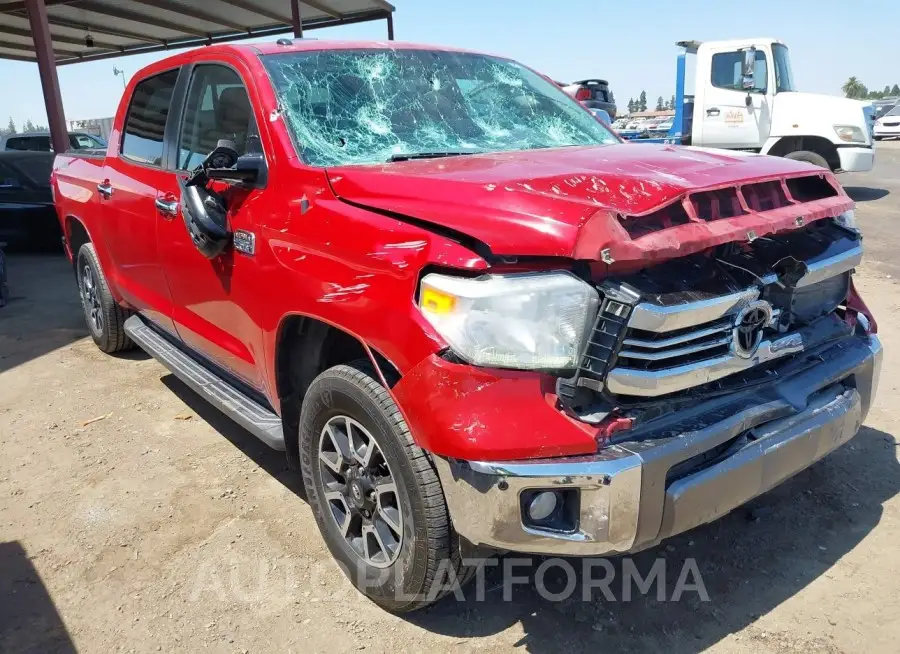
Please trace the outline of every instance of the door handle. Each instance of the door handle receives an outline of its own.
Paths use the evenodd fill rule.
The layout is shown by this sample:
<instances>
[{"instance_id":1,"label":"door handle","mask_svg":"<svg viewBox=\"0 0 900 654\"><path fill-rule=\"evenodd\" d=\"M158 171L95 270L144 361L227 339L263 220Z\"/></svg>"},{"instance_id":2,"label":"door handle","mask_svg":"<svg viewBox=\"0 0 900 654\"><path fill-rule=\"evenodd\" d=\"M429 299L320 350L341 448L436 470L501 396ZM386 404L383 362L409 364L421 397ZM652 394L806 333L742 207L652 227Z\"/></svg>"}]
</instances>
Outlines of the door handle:
<instances>
[{"instance_id":1,"label":"door handle","mask_svg":"<svg viewBox=\"0 0 900 654\"><path fill-rule=\"evenodd\" d=\"M716 116L720 115L720 111L717 107L713 107L706 110L707 117L708 116Z\"/></svg>"},{"instance_id":2,"label":"door handle","mask_svg":"<svg viewBox=\"0 0 900 654\"><path fill-rule=\"evenodd\" d=\"M158 197L155 201L156 209L169 218L174 217L177 213L179 204L176 200L168 201Z\"/></svg>"},{"instance_id":3,"label":"door handle","mask_svg":"<svg viewBox=\"0 0 900 654\"><path fill-rule=\"evenodd\" d=\"M97 189L100 195L105 198L109 199L113 192L113 188L108 180L106 180L101 183L97 185Z\"/></svg>"}]
</instances>

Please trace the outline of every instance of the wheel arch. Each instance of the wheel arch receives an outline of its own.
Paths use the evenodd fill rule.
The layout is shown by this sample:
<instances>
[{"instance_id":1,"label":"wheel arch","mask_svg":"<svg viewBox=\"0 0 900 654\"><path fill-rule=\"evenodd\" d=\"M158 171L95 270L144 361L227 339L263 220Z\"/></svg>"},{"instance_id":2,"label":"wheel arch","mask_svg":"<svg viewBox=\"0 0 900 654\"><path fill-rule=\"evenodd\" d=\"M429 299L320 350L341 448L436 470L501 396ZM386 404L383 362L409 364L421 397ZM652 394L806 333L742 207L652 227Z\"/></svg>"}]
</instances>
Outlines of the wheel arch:
<instances>
[{"instance_id":1,"label":"wheel arch","mask_svg":"<svg viewBox=\"0 0 900 654\"><path fill-rule=\"evenodd\" d=\"M79 217L69 213L65 218L64 223L64 233L67 245L74 266L78 252L82 245L89 242L93 242L89 231L83 221Z\"/></svg>"},{"instance_id":2,"label":"wheel arch","mask_svg":"<svg viewBox=\"0 0 900 654\"><path fill-rule=\"evenodd\" d=\"M393 396L391 389L401 377L400 371L388 358L367 344L359 336L331 323L316 317L302 314L290 314L282 318L276 331L274 357L275 386L280 405L288 460L291 466L299 468L298 434L301 403L310 384L320 373L329 368L361 359L369 359L380 381Z\"/></svg>"},{"instance_id":3,"label":"wheel arch","mask_svg":"<svg viewBox=\"0 0 900 654\"><path fill-rule=\"evenodd\" d=\"M800 151L809 151L821 155L827 162L833 172L840 167L840 159L837 147L833 142L822 136L804 135L793 136L772 137L763 148L761 153L770 155L783 157L793 152Z\"/></svg>"}]
</instances>

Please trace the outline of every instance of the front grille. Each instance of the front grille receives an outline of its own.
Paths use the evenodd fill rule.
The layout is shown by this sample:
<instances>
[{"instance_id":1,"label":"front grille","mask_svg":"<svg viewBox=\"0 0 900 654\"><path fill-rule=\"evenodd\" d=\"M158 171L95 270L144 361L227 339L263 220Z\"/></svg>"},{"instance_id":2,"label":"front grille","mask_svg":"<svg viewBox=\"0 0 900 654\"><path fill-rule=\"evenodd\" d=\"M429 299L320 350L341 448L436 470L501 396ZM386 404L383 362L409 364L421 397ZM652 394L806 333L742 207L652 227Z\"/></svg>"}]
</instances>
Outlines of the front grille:
<instances>
[{"instance_id":1,"label":"front grille","mask_svg":"<svg viewBox=\"0 0 900 654\"><path fill-rule=\"evenodd\" d=\"M658 333L630 328L626 333L622 348L618 354L617 365L634 369L647 370L658 370L690 364L708 359L728 355L732 340L733 322L730 318L662 334Z\"/></svg>"},{"instance_id":2,"label":"front grille","mask_svg":"<svg viewBox=\"0 0 900 654\"><path fill-rule=\"evenodd\" d=\"M749 245L727 246L710 254L684 257L600 283L601 306L573 376L557 380L557 393L562 403L579 411L604 406L633 403L636 398L676 397L732 376L733 383L765 371L777 360L801 352L815 339L828 337L830 322L847 325L834 314L848 294L851 271L863 257L859 236L830 221L819 221L800 230L760 239ZM778 190L764 184L751 193L776 203ZM779 262L792 259L797 264L781 273Z\"/></svg>"},{"instance_id":3,"label":"front grille","mask_svg":"<svg viewBox=\"0 0 900 654\"><path fill-rule=\"evenodd\" d=\"M615 352L621 347L621 343L630 314L631 308L628 304L607 298L603 302L579 364L575 377L569 383L569 395L574 386L582 386L598 390L602 389L602 381L615 361Z\"/></svg>"}]
</instances>

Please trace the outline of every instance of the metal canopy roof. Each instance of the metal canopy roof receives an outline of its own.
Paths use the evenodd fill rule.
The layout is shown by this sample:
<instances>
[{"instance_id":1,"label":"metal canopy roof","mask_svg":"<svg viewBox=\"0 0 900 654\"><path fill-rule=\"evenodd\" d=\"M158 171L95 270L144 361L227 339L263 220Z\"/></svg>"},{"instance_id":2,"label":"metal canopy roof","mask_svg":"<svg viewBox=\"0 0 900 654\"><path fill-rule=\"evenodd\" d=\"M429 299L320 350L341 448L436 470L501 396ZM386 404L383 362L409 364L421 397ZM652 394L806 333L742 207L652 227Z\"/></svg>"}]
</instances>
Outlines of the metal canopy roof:
<instances>
[{"instance_id":1,"label":"metal canopy roof","mask_svg":"<svg viewBox=\"0 0 900 654\"><path fill-rule=\"evenodd\" d=\"M292 0L45 0L54 56L57 65L178 48L199 46L218 42L271 35L295 31ZM390 18L395 8L385 0L301 0L297 3L303 30ZM37 62L35 47L24 0L0 0L0 58ZM392 32L390 21L387 28Z\"/></svg>"}]
</instances>

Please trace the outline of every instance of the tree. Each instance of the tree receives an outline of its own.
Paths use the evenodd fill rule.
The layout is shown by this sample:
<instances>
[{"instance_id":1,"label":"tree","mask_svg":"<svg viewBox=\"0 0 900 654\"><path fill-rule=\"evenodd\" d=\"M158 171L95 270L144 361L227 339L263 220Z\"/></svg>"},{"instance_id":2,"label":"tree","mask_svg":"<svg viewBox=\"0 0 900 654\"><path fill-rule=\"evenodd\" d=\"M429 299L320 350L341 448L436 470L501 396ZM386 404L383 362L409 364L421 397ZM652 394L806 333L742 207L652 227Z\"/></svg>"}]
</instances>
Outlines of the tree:
<instances>
[{"instance_id":1,"label":"tree","mask_svg":"<svg viewBox=\"0 0 900 654\"><path fill-rule=\"evenodd\" d=\"M6 132L8 134L14 134L17 132L15 124L12 117L10 117Z\"/></svg>"},{"instance_id":2,"label":"tree","mask_svg":"<svg viewBox=\"0 0 900 654\"><path fill-rule=\"evenodd\" d=\"M33 132L38 130L32 122L31 119L27 119L23 125L23 132Z\"/></svg>"},{"instance_id":3,"label":"tree","mask_svg":"<svg viewBox=\"0 0 900 654\"><path fill-rule=\"evenodd\" d=\"M890 95L891 91L890 85L886 85L884 88L883 92L883 96L887 96Z\"/></svg>"},{"instance_id":4,"label":"tree","mask_svg":"<svg viewBox=\"0 0 900 654\"><path fill-rule=\"evenodd\" d=\"M853 98L860 99L865 98L868 94L868 88L856 77L852 75L844 84L841 88L847 98Z\"/></svg>"},{"instance_id":5,"label":"tree","mask_svg":"<svg viewBox=\"0 0 900 654\"><path fill-rule=\"evenodd\" d=\"M669 108L674 111L676 103L675 97L674 93L671 97L669 104Z\"/></svg>"},{"instance_id":6,"label":"tree","mask_svg":"<svg viewBox=\"0 0 900 654\"><path fill-rule=\"evenodd\" d=\"M656 107L656 111L661 111L665 109L665 102L662 96L659 96L657 100Z\"/></svg>"},{"instance_id":7,"label":"tree","mask_svg":"<svg viewBox=\"0 0 900 654\"><path fill-rule=\"evenodd\" d=\"M628 104L628 110L629 114L635 112L636 110L636 104L633 98L630 98Z\"/></svg>"},{"instance_id":8,"label":"tree","mask_svg":"<svg viewBox=\"0 0 900 654\"><path fill-rule=\"evenodd\" d=\"M638 104L638 110L642 112L647 111L647 99L646 92L642 90L639 97Z\"/></svg>"},{"instance_id":9,"label":"tree","mask_svg":"<svg viewBox=\"0 0 900 654\"><path fill-rule=\"evenodd\" d=\"M899 85L895 83L892 87L890 91L890 94L896 96L900 96L900 87Z\"/></svg>"}]
</instances>

